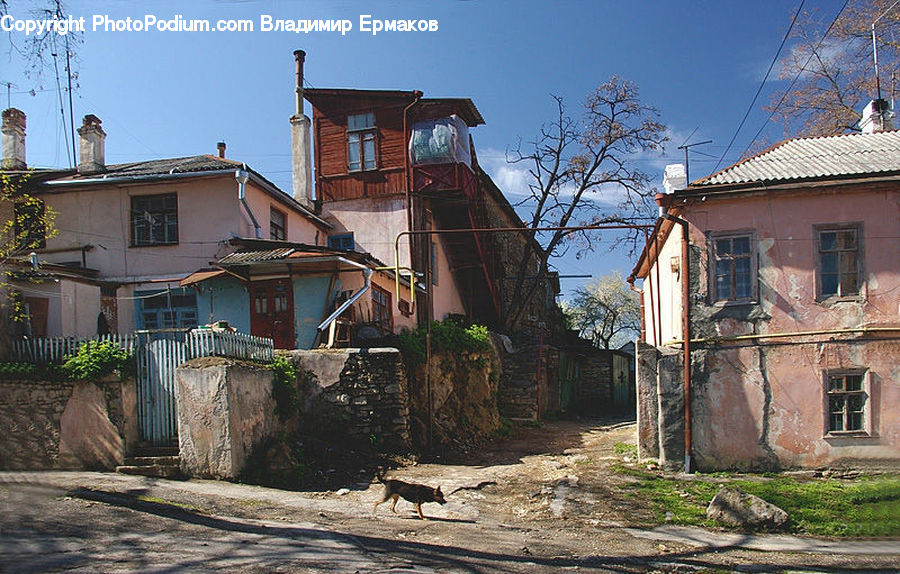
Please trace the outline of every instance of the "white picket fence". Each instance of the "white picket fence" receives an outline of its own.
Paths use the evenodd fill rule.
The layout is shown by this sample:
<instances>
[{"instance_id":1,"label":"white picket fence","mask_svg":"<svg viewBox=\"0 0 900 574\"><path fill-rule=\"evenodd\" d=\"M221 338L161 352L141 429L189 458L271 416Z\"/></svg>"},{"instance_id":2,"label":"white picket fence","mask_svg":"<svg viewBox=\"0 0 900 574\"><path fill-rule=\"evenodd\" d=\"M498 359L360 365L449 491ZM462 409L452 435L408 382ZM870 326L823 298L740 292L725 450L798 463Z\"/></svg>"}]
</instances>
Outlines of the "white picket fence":
<instances>
[{"instance_id":1,"label":"white picket fence","mask_svg":"<svg viewBox=\"0 0 900 574\"><path fill-rule=\"evenodd\" d=\"M189 358L208 356L215 356L264 362L272 361L274 347L272 339L234 332L203 329L197 329L186 332L177 332L184 337L183 342L187 346ZM133 353L140 340L152 339L156 331L139 331L132 334L99 336L83 338L65 337L43 338L26 338L13 341L11 360L37 363L60 362L67 356L75 355L81 345L90 341L114 342L128 352Z\"/></svg>"}]
</instances>

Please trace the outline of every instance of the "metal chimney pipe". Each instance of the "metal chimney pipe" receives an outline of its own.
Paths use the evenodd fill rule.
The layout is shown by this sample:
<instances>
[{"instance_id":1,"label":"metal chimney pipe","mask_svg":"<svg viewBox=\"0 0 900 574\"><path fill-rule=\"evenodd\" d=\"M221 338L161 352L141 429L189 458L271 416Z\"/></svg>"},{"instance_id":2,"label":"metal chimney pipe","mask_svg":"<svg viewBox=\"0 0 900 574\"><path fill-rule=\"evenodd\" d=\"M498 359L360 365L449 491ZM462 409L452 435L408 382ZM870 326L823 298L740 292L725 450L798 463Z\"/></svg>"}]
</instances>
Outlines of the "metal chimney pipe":
<instances>
[{"instance_id":1,"label":"metal chimney pipe","mask_svg":"<svg viewBox=\"0 0 900 574\"><path fill-rule=\"evenodd\" d=\"M303 116L303 87L304 73L303 69L306 53L302 50L295 50L294 54L296 65L296 116Z\"/></svg>"}]
</instances>

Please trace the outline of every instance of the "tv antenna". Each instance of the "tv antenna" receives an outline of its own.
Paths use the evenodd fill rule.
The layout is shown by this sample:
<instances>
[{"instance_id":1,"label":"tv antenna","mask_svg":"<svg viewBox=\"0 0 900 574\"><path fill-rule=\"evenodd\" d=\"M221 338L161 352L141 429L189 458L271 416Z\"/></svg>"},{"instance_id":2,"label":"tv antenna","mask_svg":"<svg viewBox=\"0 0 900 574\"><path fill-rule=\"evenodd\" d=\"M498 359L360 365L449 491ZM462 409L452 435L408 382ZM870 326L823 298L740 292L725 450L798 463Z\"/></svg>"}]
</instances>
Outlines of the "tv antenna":
<instances>
[{"instance_id":1,"label":"tv antenna","mask_svg":"<svg viewBox=\"0 0 900 574\"><path fill-rule=\"evenodd\" d=\"M871 31L873 47L873 53L874 69L876 84L877 99L881 100L882 98L879 73L877 43L876 28L876 24L895 7L900 4L900 0L895 0L885 11L872 22L871 27Z\"/></svg>"},{"instance_id":2,"label":"tv antenna","mask_svg":"<svg viewBox=\"0 0 900 574\"><path fill-rule=\"evenodd\" d=\"M688 184L690 183L689 168L689 148L696 146L712 143L713 140L705 140L705 141L689 144L686 143L678 147L677 149L683 149L685 156L685 172L686 180ZM900 0L896 1L900 2Z\"/></svg>"}]
</instances>

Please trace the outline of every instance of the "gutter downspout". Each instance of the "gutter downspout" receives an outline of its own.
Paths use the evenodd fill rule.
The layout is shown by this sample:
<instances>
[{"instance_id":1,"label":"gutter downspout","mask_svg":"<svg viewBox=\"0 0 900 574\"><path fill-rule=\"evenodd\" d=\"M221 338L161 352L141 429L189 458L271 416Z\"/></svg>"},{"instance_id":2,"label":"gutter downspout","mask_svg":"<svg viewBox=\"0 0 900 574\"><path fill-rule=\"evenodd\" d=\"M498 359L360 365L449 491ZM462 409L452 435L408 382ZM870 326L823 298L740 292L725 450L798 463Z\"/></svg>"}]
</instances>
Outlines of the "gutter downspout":
<instances>
[{"instance_id":1,"label":"gutter downspout","mask_svg":"<svg viewBox=\"0 0 900 574\"><path fill-rule=\"evenodd\" d=\"M364 284L362 288L354 294L331 314L316 328L321 332L328 328L333 321L337 319L345 310L359 299L370 287L370 279L372 274L372 270L364 265L355 262L339 256L336 260L358 268L363 271L364 277Z\"/></svg>"},{"instance_id":2,"label":"gutter downspout","mask_svg":"<svg viewBox=\"0 0 900 574\"><path fill-rule=\"evenodd\" d=\"M684 219L665 213L662 217L681 225L683 234L681 251L682 283L682 319L683 345L684 412L685 432L685 438L684 469L686 473L691 473L692 435L691 412L691 367L690 282L689 247L689 223Z\"/></svg>"},{"instance_id":3,"label":"gutter downspout","mask_svg":"<svg viewBox=\"0 0 900 574\"><path fill-rule=\"evenodd\" d=\"M235 170L235 178L238 183L238 198L251 220L254 227L256 239L262 239L261 228L245 199L245 185L249 180L249 173L243 170Z\"/></svg>"},{"instance_id":4,"label":"gutter downspout","mask_svg":"<svg viewBox=\"0 0 900 574\"><path fill-rule=\"evenodd\" d=\"M404 107L402 116L404 140L405 159L404 163L406 186L406 198L407 220L408 230L413 231L412 192L411 161L409 149L410 141L410 135L408 132L408 112L412 107L418 103L423 93L415 89L414 94L415 98L411 103ZM413 259L413 238L411 234L409 237L409 267L414 267L415 263ZM396 276L396 290L399 295L399 272ZM414 282L415 278L411 275L410 281L412 285L411 290L415 290ZM399 266L399 259L395 259L395 263ZM399 249L397 246L397 253L399 256ZM415 303L412 301L411 306Z\"/></svg>"}]
</instances>

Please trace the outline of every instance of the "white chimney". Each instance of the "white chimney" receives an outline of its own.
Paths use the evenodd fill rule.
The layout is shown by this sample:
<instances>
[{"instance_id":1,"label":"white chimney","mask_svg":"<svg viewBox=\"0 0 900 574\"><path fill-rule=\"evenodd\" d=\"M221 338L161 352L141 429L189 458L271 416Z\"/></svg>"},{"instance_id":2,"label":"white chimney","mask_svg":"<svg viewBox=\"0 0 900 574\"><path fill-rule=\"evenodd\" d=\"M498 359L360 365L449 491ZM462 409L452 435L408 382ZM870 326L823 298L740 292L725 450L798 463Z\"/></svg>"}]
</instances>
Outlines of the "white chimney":
<instances>
[{"instance_id":1,"label":"white chimney","mask_svg":"<svg viewBox=\"0 0 900 574\"><path fill-rule=\"evenodd\" d=\"M79 162L77 168L79 174L91 174L105 171L105 144L106 134L101 126L101 120L93 114L83 116L83 125L77 130L80 136L79 149Z\"/></svg>"},{"instance_id":2,"label":"white chimney","mask_svg":"<svg viewBox=\"0 0 900 574\"><path fill-rule=\"evenodd\" d=\"M680 164L670 164L665 167L663 182L663 185L667 194L670 194L677 190L684 189L687 185L687 179L685 165L678 163Z\"/></svg>"},{"instance_id":3,"label":"white chimney","mask_svg":"<svg viewBox=\"0 0 900 574\"><path fill-rule=\"evenodd\" d=\"M2 153L0 163L0 168L12 170L21 170L26 169L25 142L26 114L17 108L9 108L2 111L2 127L0 131L2 135Z\"/></svg>"},{"instance_id":4,"label":"white chimney","mask_svg":"<svg viewBox=\"0 0 900 574\"><path fill-rule=\"evenodd\" d=\"M303 66L305 59L305 53L302 49L294 52L296 67L296 95L295 114L290 117L292 148L292 183L294 199L311 211L315 208L312 191L311 149L310 136L310 118L303 113Z\"/></svg>"},{"instance_id":5,"label":"white chimney","mask_svg":"<svg viewBox=\"0 0 900 574\"><path fill-rule=\"evenodd\" d=\"M877 99L870 102L864 109L862 113L862 117L858 125L862 133L875 133L892 130L894 114L889 103L883 99Z\"/></svg>"}]
</instances>

